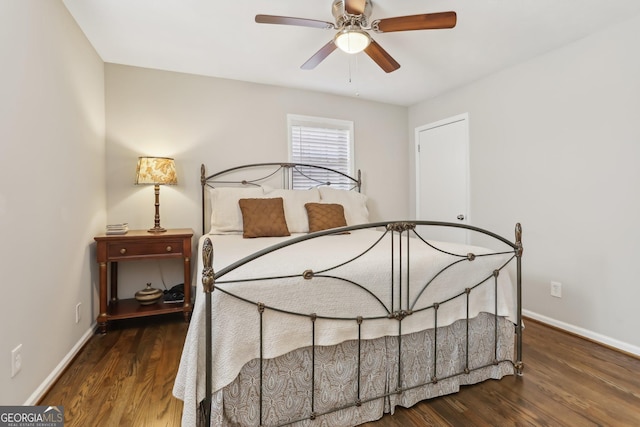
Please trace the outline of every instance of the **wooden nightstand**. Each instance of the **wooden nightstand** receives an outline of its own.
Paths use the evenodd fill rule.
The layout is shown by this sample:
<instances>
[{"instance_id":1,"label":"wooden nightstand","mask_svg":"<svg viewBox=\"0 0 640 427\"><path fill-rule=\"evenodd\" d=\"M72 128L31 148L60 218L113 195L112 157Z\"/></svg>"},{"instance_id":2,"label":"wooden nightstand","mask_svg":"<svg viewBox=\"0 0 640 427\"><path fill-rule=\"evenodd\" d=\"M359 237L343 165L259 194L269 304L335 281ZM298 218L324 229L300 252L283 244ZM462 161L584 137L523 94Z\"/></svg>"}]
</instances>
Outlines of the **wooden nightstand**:
<instances>
[{"instance_id":1,"label":"wooden nightstand","mask_svg":"<svg viewBox=\"0 0 640 427\"><path fill-rule=\"evenodd\" d=\"M100 311L97 320L100 333L106 333L108 321L178 312L183 312L185 321L189 321L192 309L191 302L191 271L190 262L192 250L193 229L170 229L162 233L151 233L145 230L131 230L125 235L100 235L93 238L97 243L97 261L99 265ZM127 299L118 299L117 292L117 274L118 262L154 259L172 259L182 257L184 264L184 304L159 302L151 305L140 305L135 298ZM111 263L110 280L110 300L107 295L107 264Z\"/></svg>"}]
</instances>

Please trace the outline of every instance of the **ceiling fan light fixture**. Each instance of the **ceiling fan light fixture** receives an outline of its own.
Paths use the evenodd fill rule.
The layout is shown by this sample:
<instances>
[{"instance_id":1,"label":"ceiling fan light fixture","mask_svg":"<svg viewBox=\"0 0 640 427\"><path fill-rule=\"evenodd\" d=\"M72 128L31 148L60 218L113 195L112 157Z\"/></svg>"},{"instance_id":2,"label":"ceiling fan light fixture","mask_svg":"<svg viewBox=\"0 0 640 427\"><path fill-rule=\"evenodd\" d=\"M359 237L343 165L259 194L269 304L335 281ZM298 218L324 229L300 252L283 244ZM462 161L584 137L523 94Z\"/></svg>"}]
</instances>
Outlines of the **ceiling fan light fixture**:
<instances>
[{"instance_id":1,"label":"ceiling fan light fixture","mask_svg":"<svg viewBox=\"0 0 640 427\"><path fill-rule=\"evenodd\" d=\"M357 27L350 26L337 33L335 37L334 42L341 50L347 53L354 54L361 52L369 46L371 39L368 33Z\"/></svg>"}]
</instances>

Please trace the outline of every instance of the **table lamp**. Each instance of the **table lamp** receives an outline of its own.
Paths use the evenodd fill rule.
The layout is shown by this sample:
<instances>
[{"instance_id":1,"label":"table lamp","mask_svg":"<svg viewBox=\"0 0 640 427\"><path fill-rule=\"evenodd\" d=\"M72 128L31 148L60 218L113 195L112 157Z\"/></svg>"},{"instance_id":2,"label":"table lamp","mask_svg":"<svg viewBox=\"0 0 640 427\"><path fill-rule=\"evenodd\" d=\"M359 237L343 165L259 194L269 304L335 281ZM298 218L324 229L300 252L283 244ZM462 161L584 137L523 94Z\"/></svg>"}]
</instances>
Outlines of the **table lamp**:
<instances>
[{"instance_id":1,"label":"table lamp","mask_svg":"<svg viewBox=\"0 0 640 427\"><path fill-rule=\"evenodd\" d=\"M159 197L160 185L177 185L177 179L175 167L175 163L173 158L159 157L139 157L138 159L135 184L153 184L155 188L155 226L147 231L154 233L161 232L167 231L160 226L159 203Z\"/></svg>"}]
</instances>

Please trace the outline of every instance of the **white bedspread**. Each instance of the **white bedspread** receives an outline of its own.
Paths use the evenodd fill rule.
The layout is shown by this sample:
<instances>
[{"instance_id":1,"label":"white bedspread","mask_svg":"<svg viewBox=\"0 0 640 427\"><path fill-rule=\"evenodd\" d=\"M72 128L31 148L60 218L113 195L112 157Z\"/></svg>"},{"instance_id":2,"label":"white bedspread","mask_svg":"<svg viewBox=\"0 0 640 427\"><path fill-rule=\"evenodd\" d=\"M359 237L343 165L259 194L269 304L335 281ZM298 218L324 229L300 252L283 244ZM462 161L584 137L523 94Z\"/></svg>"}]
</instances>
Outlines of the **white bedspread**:
<instances>
[{"instance_id":1,"label":"white bedspread","mask_svg":"<svg viewBox=\"0 0 640 427\"><path fill-rule=\"evenodd\" d=\"M387 313L378 300L346 282L319 277L308 280L302 278L269 280L250 283L219 283L225 280L253 277L300 275L307 269L317 272L345 261L359 254L380 237L381 233L373 230L357 230L348 235L333 235L310 240L272 253L230 273L217 281L216 285L248 299L290 311L336 317L381 317ZM199 241L196 300L173 392L176 397L184 400L183 425L195 425L197 405L205 396L205 300L201 285L202 271L201 249L205 237L211 238L214 247L213 264L215 272L247 255L291 237L277 238L244 239L237 235L205 235ZM245 363L260 356L260 317L256 307L215 290L212 297L213 347L213 391L218 390L231 382ZM465 260L439 274L422 295L413 309L429 306L434 302L442 302L479 283L511 258L507 255L477 257L472 261ZM383 242L353 263L324 273L333 276L339 276L370 288L389 308L391 299L391 245L389 234ZM271 358L311 344L312 323L308 318L294 317L267 309L264 314L264 357ZM410 239L410 304L414 301L419 291L444 267L456 260L450 256L438 252L416 239ZM317 319L315 345L332 345L358 337L357 322ZM481 312L494 313L494 282L492 278L471 292L469 316L474 318ZM498 275L498 314L515 322L516 311L512 286L507 270ZM440 306L437 315L438 326L444 326L467 316L466 294ZM362 339L369 339L398 334L398 321L383 319L362 322ZM433 309L407 316L402 322L402 333L406 334L434 327L435 318ZM436 246L449 252L465 255L469 253L480 254L495 252L488 249L438 242ZM396 285L402 273L402 308L406 308L406 247L403 247L403 269L396 263L394 273ZM396 286L393 310L400 308L399 290ZM394 251L400 250L397 237Z\"/></svg>"}]
</instances>

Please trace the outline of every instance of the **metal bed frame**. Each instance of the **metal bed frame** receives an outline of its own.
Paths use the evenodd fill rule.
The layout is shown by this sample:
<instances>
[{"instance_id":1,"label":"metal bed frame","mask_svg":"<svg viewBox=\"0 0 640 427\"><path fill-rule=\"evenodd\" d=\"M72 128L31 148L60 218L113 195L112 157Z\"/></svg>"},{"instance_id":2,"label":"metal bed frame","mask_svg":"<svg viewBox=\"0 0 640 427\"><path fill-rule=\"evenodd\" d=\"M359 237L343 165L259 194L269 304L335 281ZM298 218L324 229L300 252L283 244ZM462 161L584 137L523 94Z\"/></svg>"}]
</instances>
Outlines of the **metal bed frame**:
<instances>
[{"instance_id":1,"label":"metal bed frame","mask_svg":"<svg viewBox=\"0 0 640 427\"><path fill-rule=\"evenodd\" d=\"M315 407L315 385L316 367L312 362L311 383L311 406L306 417L279 425L285 425L306 419L313 420L322 415L375 400L430 384L504 362L511 362L517 375L523 375L524 364L522 360L522 269L521 260L523 252L521 224L516 224L514 242L489 231L465 224L419 220L413 221L388 221L357 225L322 231L292 238L284 242L268 247L215 272L212 267L213 257L213 248L210 238L205 239L202 254L203 269L202 278L206 315L206 398L200 404L201 421L209 426L211 421L212 387L212 293L217 290L255 306L259 313L260 323L260 372L263 372L263 313L268 309L310 321L312 361L315 359L315 323L317 319L325 319L352 322L358 327L357 397L353 402L319 413ZM335 317L314 313L302 313L270 306L235 295L223 286L236 281L224 281L225 275L254 260L281 249L304 241L324 236L368 228L384 229L383 237L391 233L391 301L383 301L374 295L386 312L385 316L372 317L352 316ZM516 266L516 294L515 359L498 359L498 322L494 321L494 360L488 365L470 368L468 352L469 346L469 300L474 290L486 283L493 283L495 290L495 310L493 314L497 319L497 277L514 259ZM363 323L382 318L397 322L398 388L385 394L362 399L360 394L361 328ZM409 316L429 310L433 312L435 329L433 374L428 381L417 385L403 386L402 345L402 321ZM444 304L458 298L465 298L467 309L466 365L464 370L448 377L438 378L436 374L438 365L437 352L438 309ZM416 305L420 296L434 279L444 271L461 262L472 261L478 257L512 254L501 267L491 272L480 282L471 284L460 293L444 301L434 302L427 306ZM209 176L205 175L205 166L201 165L201 175L203 210L202 227L205 234L205 188L220 185L237 184L245 186L258 185L282 172L282 188L290 188L293 174L300 173L304 175L307 168L318 168L314 165L291 163L260 163L228 169ZM417 226L462 228L488 236L506 245L508 250L486 254L453 254L440 249L421 236L416 229ZM424 284L423 288L411 299L409 289L410 245L423 243L438 251L452 256L452 262ZM338 265L321 271L306 270L297 276L309 280L318 277L328 277L344 281L346 286L357 286L364 292L368 292L365 286L332 275L331 270L354 261L380 242L382 238L366 249L361 254ZM229 180L222 177L247 169L260 168L274 167L276 171L251 179ZM360 170L357 179L325 167L320 167L350 181L354 190L360 191L362 184ZM260 376L260 426L263 426L263 375ZM331 184L331 182L317 182L318 186ZM394 260L394 251L399 253L399 260ZM401 266L400 271L393 271L395 265ZM406 294L402 296L402 285L406 287ZM251 280L265 280L271 278L252 278ZM395 292L399 292L398 300L394 300ZM406 270L402 271L402 265L406 265ZM286 279L294 276L277 277Z\"/></svg>"}]
</instances>

